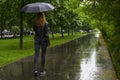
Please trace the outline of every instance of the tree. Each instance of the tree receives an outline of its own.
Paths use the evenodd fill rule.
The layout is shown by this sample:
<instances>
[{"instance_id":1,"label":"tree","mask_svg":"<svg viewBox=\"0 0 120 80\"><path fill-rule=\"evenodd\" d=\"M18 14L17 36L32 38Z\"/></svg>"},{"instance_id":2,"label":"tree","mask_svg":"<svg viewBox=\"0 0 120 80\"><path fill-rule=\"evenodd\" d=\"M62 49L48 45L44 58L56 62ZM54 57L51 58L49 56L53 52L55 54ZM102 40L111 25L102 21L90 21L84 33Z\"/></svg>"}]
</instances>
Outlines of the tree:
<instances>
[{"instance_id":1,"label":"tree","mask_svg":"<svg viewBox=\"0 0 120 80\"><path fill-rule=\"evenodd\" d=\"M97 26L95 27L99 28L102 33L105 40L107 42L108 48L111 53L112 58L115 65L115 68L118 74L119 77L120 73L120 62L119 64L120 58L120 36L119 38L120 32L120 14L119 16L120 12L120 0L84 0L82 4L84 4L83 9L87 16L88 15L92 20L92 25Z\"/></svg>"},{"instance_id":2,"label":"tree","mask_svg":"<svg viewBox=\"0 0 120 80\"><path fill-rule=\"evenodd\" d=\"M80 14L75 11L79 8L79 4L81 0L54 0L56 1L52 0L20 0L22 1L18 0L14 1L15 0L0 0L0 14L1 12L0 17L1 22L0 24L0 28L1 34L3 29L3 28L11 30L13 29L14 32L14 26L20 26L20 48L22 49L23 28L29 29L27 28L32 28L33 22L33 20L36 14L26 14L20 13L20 9L25 5L29 3L38 2L36 1L41 1L48 2L54 5L55 6L55 10L53 11L48 12L48 13L46 12L47 17L46 17L49 23L50 29L53 37L54 39L54 33L59 32L60 32L62 37L64 37L64 32L62 31L68 32L68 36L72 30L73 33L76 30L73 28L77 28L79 23L80 23L80 16L75 14ZM79 3L76 6L75 2ZM79 18L77 18L78 16ZM72 24L73 23L75 24Z\"/></svg>"}]
</instances>

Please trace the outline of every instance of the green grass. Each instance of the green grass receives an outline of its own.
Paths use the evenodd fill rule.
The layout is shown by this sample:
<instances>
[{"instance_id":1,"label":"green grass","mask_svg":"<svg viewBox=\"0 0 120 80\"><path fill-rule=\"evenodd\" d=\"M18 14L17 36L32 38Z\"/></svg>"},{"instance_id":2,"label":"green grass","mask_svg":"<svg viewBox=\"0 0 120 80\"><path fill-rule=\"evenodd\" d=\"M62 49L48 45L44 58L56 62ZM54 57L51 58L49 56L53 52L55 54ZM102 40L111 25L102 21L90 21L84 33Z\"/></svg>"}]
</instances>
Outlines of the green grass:
<instances>
[{"instance_id":1,"label":"green grass","mask_svg":"<svg viewBox=\"0 0 120 80\"><path fill-rule=\"evenodd\" d=\"M34 54L34 41L33 36L27 36L23 38L23 48L21 51L19 48L19 38L15 39L8 39L0 40L0 67L16 61L21 59L22 58L27 57L25 56L30 56ZM60 34L55 34L55 39L52 39L51 35L50 37L50 42L51 44L49 48L52 47L54 47L58 45L63 44L72 40L79 37L85 35L83 34L76 33L78 34L74 35L67 36L67 34L64 35L66 36L62 39Z\"/></svg>"}]
</instances>

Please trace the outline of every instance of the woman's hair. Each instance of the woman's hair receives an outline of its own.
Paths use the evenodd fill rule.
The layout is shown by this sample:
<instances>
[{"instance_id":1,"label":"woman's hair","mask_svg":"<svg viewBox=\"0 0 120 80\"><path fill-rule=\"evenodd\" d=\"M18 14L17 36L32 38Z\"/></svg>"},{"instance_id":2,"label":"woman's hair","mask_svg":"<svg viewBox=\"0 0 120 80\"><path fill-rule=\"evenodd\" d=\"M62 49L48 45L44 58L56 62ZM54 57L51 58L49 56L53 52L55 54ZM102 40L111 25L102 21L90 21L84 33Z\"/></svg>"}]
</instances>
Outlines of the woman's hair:
<instances>
[{"instance_id":1,"label":"woman's hair","mask_svg":"<svg viewBox=\"0 0 120 80\"><path fill-rule=\"evenodd\" d=\"M36 24L40 26L44 26L47 21L46 22L45 14L43 13L38 13L37 17L35 19L35 24Z\"/></svg>"}]
</instances>

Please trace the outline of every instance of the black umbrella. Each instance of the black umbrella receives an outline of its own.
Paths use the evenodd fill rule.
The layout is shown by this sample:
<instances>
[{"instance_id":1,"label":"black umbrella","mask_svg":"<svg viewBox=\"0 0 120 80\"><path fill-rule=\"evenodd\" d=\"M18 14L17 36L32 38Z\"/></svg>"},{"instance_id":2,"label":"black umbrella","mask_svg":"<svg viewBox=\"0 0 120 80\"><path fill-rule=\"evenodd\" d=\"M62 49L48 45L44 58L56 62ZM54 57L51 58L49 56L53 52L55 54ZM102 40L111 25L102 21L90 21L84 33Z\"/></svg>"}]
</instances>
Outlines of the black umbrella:
<instances>
[{"instance_id":1,"label":"black umbrella","mask_svg":"<svg viewBox=\"0 0 120 80\"><path fill-rule=\"evenodd\" d=\"M49 3L41 2L35 2L37 3L33 3L25 5L21 10L21 12L32 13L44 12L47 11L55 9L54 8L54 6Z\"/></svg>"}]
</instances>

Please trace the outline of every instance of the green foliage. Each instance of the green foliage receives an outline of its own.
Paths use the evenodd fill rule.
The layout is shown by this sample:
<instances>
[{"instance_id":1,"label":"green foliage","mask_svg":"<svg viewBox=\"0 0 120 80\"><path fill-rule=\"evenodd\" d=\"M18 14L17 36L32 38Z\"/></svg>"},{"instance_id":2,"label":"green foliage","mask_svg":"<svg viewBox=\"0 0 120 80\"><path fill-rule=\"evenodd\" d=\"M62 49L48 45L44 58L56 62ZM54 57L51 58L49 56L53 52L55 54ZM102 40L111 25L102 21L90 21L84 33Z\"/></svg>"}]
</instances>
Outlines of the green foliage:
<instances>
[{"instance_id":1,"label":"green foliage","mask_svg":"<svg viewBox=\"0 0 120 80\"><path fill-rule=\"evenodd\" d=\"M118 74L119 79L120 77L119 78L120 74L120 62L119 64L120 60L120 36L119 38L120 32L120 14L119 16L120 12L120 0L86 0L81 4L84 4L83 9L83 10L86 14L87 15L92 19L92 25L95 27L99 28L102 33L104 37L106 42L107 42L108 48L111 54L115 68Z\"/></svg>"},{"instance_id":2,"label":"green foliage","mask_svg":"<svg viewBox=\"0 0 120 80\"><path fill-rule=\"evenodd\" d=\"M82 0L52 0L54 1L48 0L35 0L37 1L33 0L15 0L17 1L11 0L1 0L0 3L0 30L5 29L11 29L9 30L14 31L12 27L16 26L20 26L20 11L22 4L23 6L29 3L38 2L48 2L54 5L55 6L55 10L53 11L46 12L47 20L48 21L50 25L49 25L53 33L54 32L59 32L64 33L62 32L63 30L68 31L69 28L69 31L75 31L76 29L80 29L81 27L81 25L78 25L82 23L81 17L82 18L80 15L82 14L78 13L82 11L77 12L79 11L77 11L79 8L80 4ZM37 14L26 14L26 12L23 16L24 28L29 29L31 29L33 24L33 21L36 15ZM77 2L77 6L76 4Z\"/></svg>"}]
</instances>

